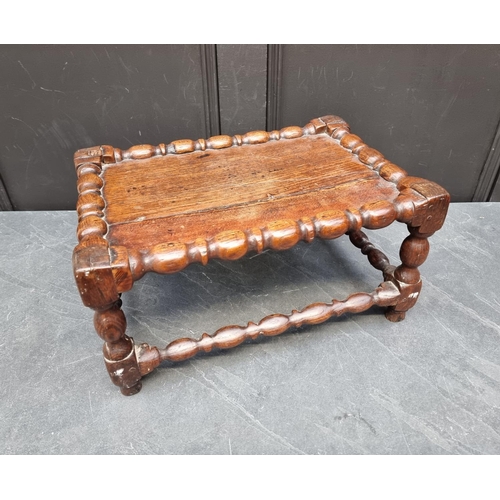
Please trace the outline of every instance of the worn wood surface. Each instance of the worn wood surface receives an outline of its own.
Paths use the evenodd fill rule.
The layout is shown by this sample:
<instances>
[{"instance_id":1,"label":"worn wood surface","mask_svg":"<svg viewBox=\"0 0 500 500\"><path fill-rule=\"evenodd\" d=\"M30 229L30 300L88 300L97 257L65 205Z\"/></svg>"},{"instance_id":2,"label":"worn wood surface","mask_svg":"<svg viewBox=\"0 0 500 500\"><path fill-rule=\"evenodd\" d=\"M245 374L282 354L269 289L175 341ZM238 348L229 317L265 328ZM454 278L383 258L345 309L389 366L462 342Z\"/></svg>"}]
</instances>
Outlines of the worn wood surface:
<instances>
[{"instance_id":1,"label":"worn wood surface","mask_svg":"<svg viewBox=\"0 0 500 500\"><path fill-rule=\"evenodd\" d=\"M107 167L103 175L105 184L103 196L107 203L106 220L111 225L183 215L209 211L212 218L223 217L226 209L237 206L244 207L247 212L257 212L252 216L242 214L246 220L271 222L273 215L267 204L275 200L280 204L287 198L303 195L310 198L321 196L324 190L330 190L323 202L327 208L335 204L335 188L343 184L376 179L379 183L371 182L367 188L383 191L378 195L387 198L397 193L393 185L391 193L387 186L384 192L378 175L358 162L354 162L350 153L339 147L333 139L323 135L302 137L295 140L270 141L266 143L179 155L171 155L138 161L130 160ZM270 212L267 221L261 219L266 210ZM195 238L200 234L191 234Z\"/></svg>"},{"instance_id":2,"label":"worn wood surface","mask_svg":"<svg viewBox=\"0 0 500 500\"><path fill-rule=\"evenodd\" d=\"M417 300L421 289L419 266L424 262L429 251L428 238L444 224L450 195L435 183L408 175L350 132L348 124L339 117L329 115L313 120L303 127L288 127L278 131L255 131L241 135L179 140L169 144L139 145L123 150L106 145L80 150L75 153L79 196L77 204L79 245L75 248L73 262L76 281L84 304L95 309L95 327L104 341L105 362L112 380L127 395L136 394L141 388L140 378L164 360L180 361L215 347L226 349L261 335L274 336L294 326L319 323L344 312L361 312L375 304L387 307L386 317L392 321L400 321ZM118 295L128 290L147 272L176 273L193 263L207 264L210 259L236 260L251 252L261 253L265 249L288 250L300 241L311 242L316 238L333 239L349 233L353 244L367 254L371 264L383 272L384 282L373 294L354 294L342 302L334 300L329 304L316 303L288 315L272 315L243 327L231 326L220 329L212 336L205 335L198 341L187 338L181 339L161 350L146 345L136 351L133 340L125 334L125 318ZM391 266L385 255L373 247L360 228L379 229L386 227L396 220L407 224L410 234L400 247L401 266Z\"/></svg>"}]
</instances>

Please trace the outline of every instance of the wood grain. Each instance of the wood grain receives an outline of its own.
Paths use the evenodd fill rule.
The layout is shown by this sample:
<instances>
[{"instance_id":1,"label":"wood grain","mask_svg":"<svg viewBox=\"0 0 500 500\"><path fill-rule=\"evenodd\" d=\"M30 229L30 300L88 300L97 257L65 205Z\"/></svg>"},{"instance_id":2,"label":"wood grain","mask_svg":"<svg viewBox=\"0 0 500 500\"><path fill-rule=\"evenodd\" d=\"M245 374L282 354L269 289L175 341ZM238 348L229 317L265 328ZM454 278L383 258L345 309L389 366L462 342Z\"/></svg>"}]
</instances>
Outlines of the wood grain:
<instances>
[{"instance_id":1,"label":"wood grain","mask_svg":"<svg viewBox=\"0 0 500 500\"><path fill-rule=\"evenodd\" d=\"M353 162L349 153L335 145L335 141L324 135L298 138L292 141L274 141L261 144L188 154L170 155L163 157L154 157L143 161L139 168L135 161L128 160L106 168L103 177L105 184L103 194L107 203L106 220L110 225L192 213L217 210L222 211L233 206L245 206L305 194L313 196L315 191L332 188L350 182L379 177L359 162Z\"/></svg>"}]
</instances>

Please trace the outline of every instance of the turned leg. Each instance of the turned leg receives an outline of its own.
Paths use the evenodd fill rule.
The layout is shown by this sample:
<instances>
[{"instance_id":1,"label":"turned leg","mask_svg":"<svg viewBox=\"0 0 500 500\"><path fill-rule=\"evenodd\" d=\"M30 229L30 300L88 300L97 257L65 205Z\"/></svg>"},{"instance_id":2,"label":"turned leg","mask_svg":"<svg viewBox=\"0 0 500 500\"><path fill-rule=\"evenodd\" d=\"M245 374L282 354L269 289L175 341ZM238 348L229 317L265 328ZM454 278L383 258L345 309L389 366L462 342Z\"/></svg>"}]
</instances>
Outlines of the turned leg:
<instances>
[{"instance_id":1,"label":"turned leg","mask_svg":"<svg viewBox=\"0 0 500 500\"><path fill-rule=\"evenodd\" d=\"M125 335L126 325L125 315L121 309L122 304L117 284L117 278L121 279L120 283L123 288L123 279L127 277L127 273L123 271L123 266L114 265L120 252L111 252L106 241L102 238L98 238L92 233L81 232L81 243L75 248L73 255L73 264L76 282L84 305L94 310L94 325L97 332L105 343L103 349L105 364L113 383L118 386L124 395L131 395L137 393L141 388L141 375L138 364L135 346L132 338ZM116 267L120 271L115 279L113 271ZM115 261L109 260L112 254Z\"/></svg>"},{"instance_id":2,"label":"turned leg","mask_svg":"<svg viewBox=\"0 0 500 500\"><path fill-rule=\"evenodd\" d=\"M428 237L433 233L419 234L419 228L409 226L410 235L403 242L400 251L401 265L395 268L389 269L384 273L385 279L393 282L399 289L401 293L401 297L396 305L388 307L385 314L388 319L393 322L397 322L403 320L407 311L414 306L419 296L422 284L418 267L424 263L429 252L429 246Z\"/></svg>"},{"instance_id":3,"label":"turned leg","mask_svg":"<svg viewBox=\"0 0 500 500\"><path fill-rule=\"evenodd\" d=\"M99 335L105 342L103 349L104 358L107 369L113 383L119 387L123 395L132 395L138 393L142 387L141 376L137 360L133 339L125 335L126 325L126 318L121 308L122 302L119 300L105 308L96 310L94 317L94 325L96 330Z\"/></svg>"}]
</instances>

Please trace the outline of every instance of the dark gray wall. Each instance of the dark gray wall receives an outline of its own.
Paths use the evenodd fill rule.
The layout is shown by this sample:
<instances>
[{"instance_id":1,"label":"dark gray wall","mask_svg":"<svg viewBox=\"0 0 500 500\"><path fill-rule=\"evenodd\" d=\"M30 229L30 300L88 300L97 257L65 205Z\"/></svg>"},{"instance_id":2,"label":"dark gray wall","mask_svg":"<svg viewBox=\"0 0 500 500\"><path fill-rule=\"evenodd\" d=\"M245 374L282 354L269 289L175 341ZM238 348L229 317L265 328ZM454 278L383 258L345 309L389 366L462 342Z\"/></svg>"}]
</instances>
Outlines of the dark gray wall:
<instances>
[{"instance_id":1,"label":"dark gray wall","mask_svg":"<svg viewBox=\"0 0 500 500\"><path fill-rule=\"evenodd\" d=\"M496 185L489 201L500 202L500 183L497 181Z\"/></svg>"},{"instance_id":2,"label":"dark gray wall","mask_svg":"<svg viewBox=\"0 0 500 500\"><path fill-rule=\"evenodd\" d=\"M500 189L497 185L500 143L500 46L434 45L380 45L252 45L74 46L14 46L0 46L0 178L0 208L23 210L73 209L76 201L75 176L72 163L73 152L82 147L104 143L127 149L131 144L168 142L181 138L197 138L222 133L233 134L255 129L271 129L293 124L302 125L314 117L332 113L342 116L365 141L411 173L437 181L450 191L453 201L486 200Z\"/></svg>"},{"instance_id":3,"label":"dark gray wall","mask_svg":"<svg viewBox=\"0 0 500 500\"><path fill-rule=\"evenodd\" d=\"M266 104L267 68L267 45L217 45L217 58L221 128L221 134L243 134L251 130L266 130Z\"/></svg>"}]
</instances>

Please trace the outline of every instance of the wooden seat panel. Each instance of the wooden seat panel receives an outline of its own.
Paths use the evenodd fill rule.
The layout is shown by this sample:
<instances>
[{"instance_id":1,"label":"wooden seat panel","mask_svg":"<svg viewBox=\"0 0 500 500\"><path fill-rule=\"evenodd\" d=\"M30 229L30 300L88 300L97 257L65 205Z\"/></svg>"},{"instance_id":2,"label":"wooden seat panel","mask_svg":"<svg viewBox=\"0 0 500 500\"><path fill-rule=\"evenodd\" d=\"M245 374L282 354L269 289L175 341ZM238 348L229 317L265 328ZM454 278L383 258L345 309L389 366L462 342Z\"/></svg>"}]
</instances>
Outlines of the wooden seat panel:
<instances>
[{"instance_id":1,"label":"wooden seat panel","mask_svg":"<svg viewBox=\"0 0 500 500\"><path fill-rule=\"evenodd\" d=\"M375 173L361 163L349 152L338 146L338 142L325 135L318 135L245 146L176 155L158 156L142 160L130 160L111 165L103 172L104 186L103 194L107 204L106 219L109 224L132 222L138 218L147 219L266 201L333 187L355 180L377 177Z\"/></svg>"}]
</instances>

